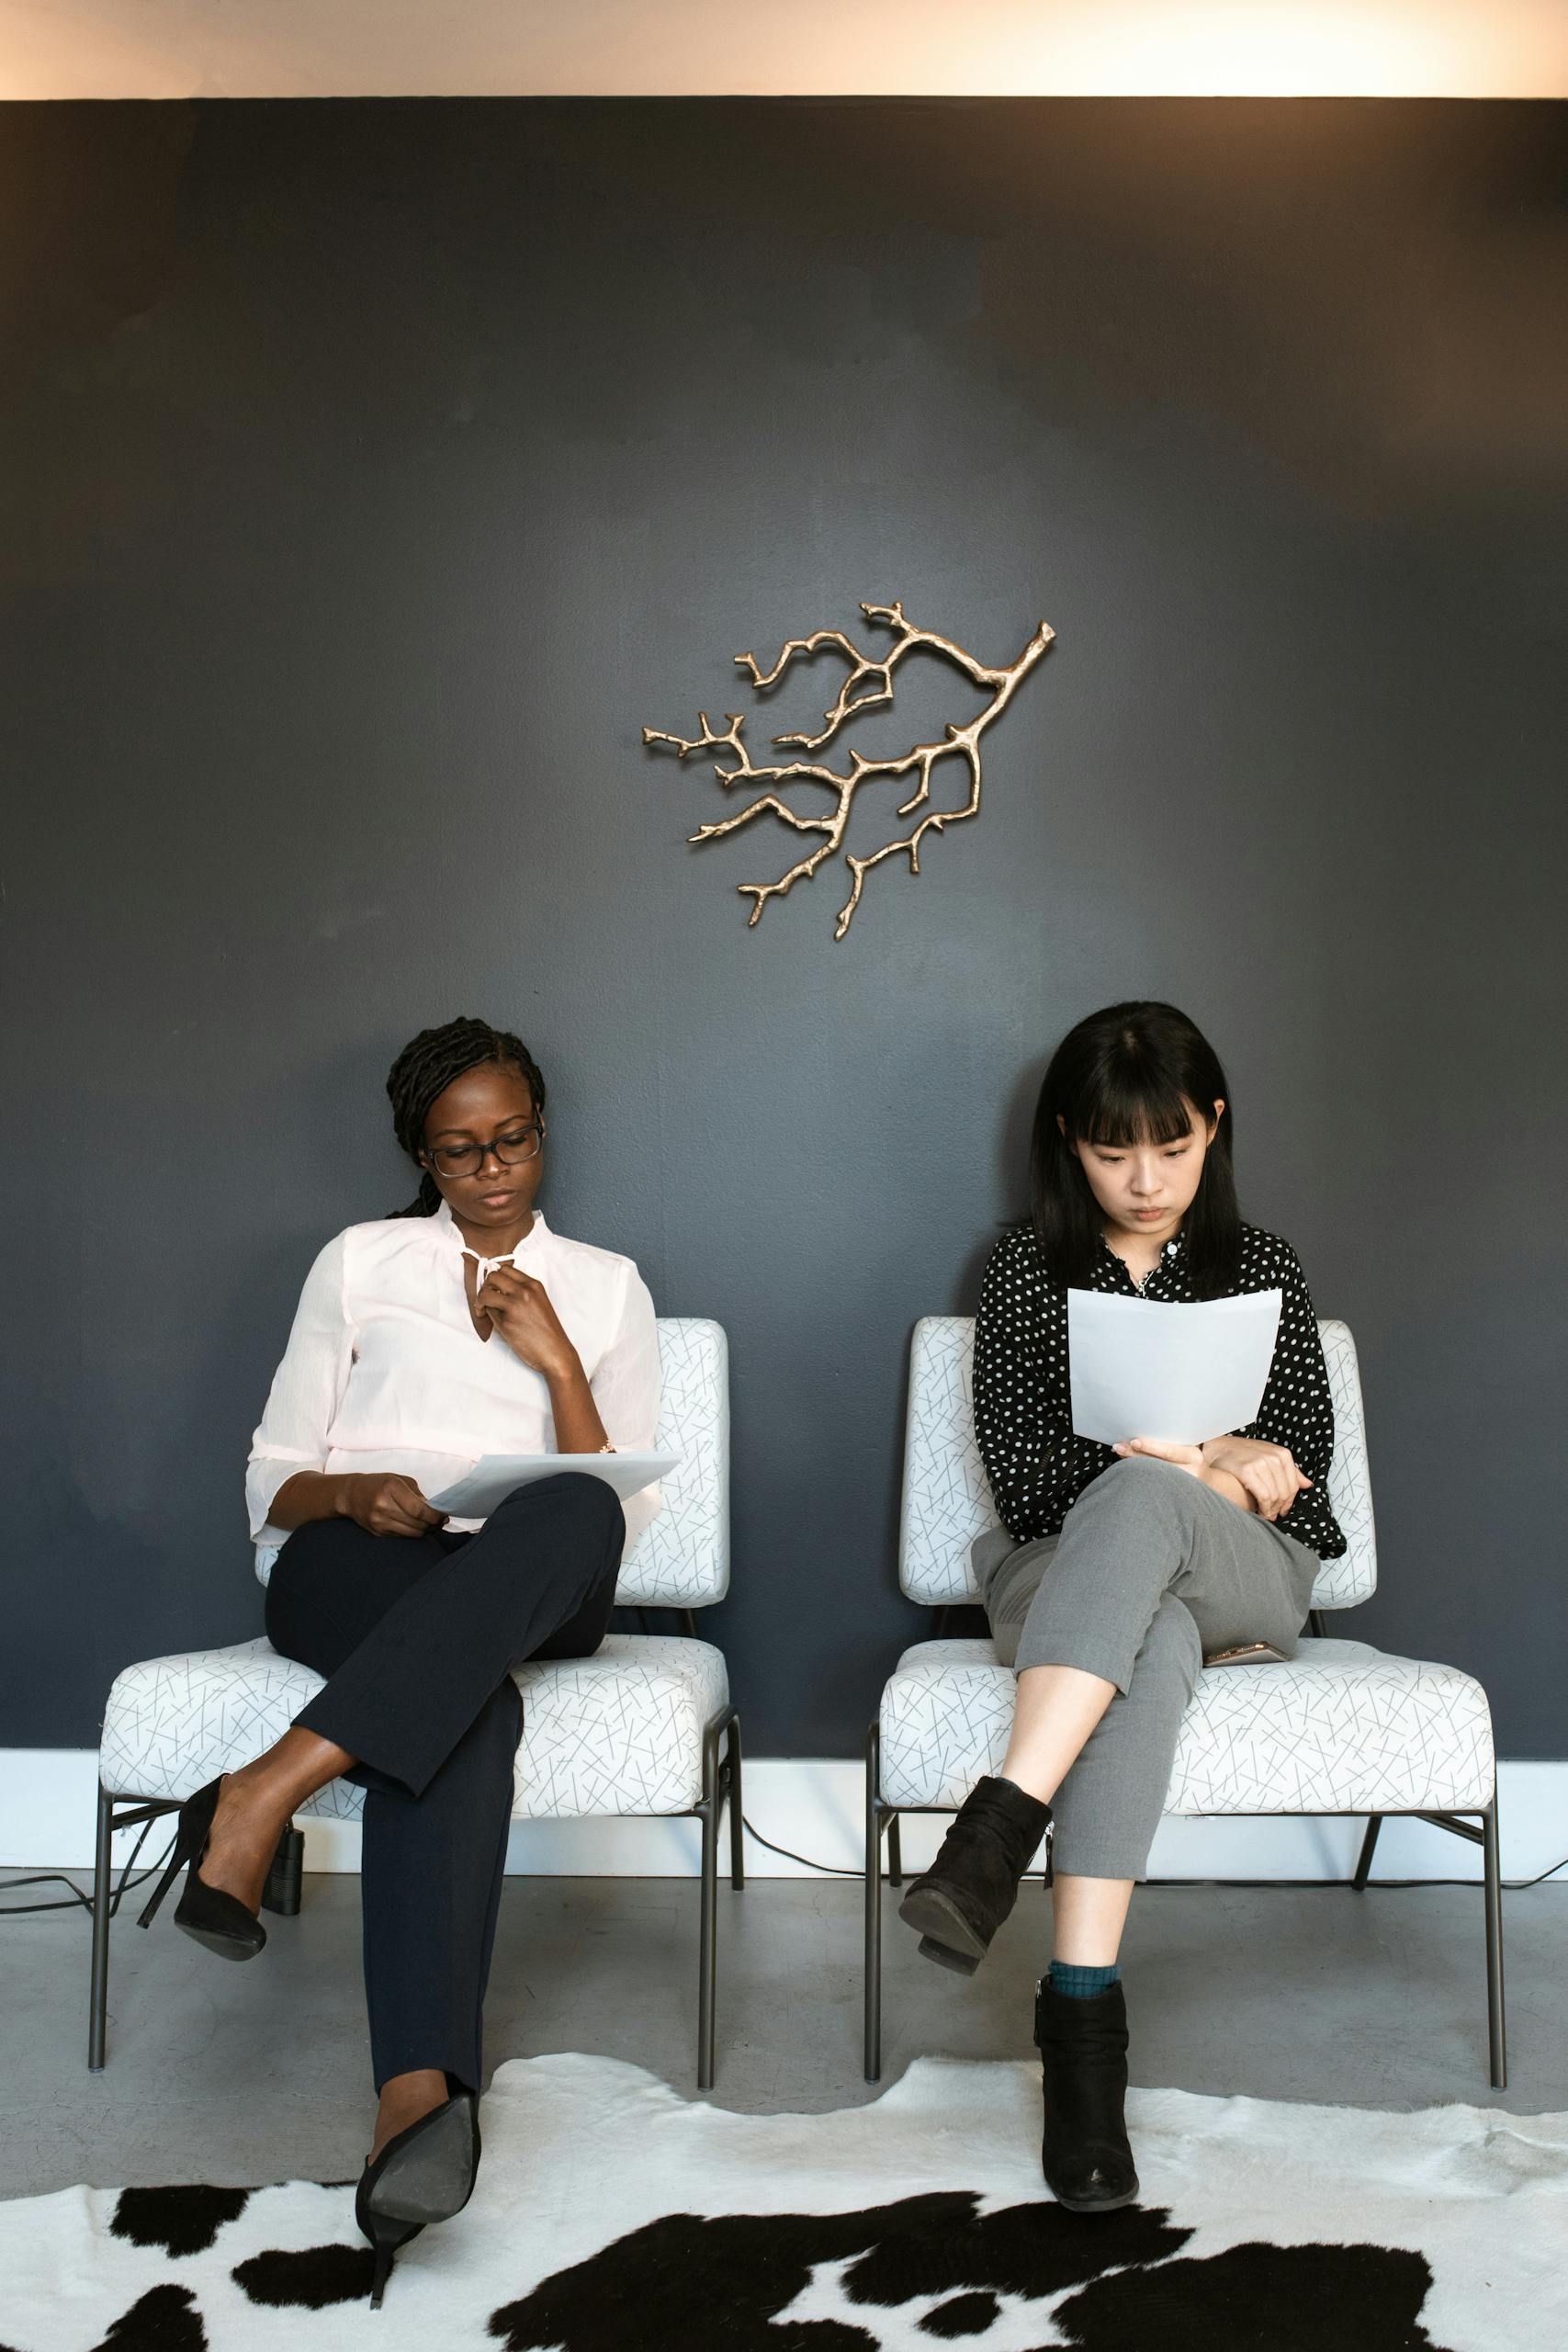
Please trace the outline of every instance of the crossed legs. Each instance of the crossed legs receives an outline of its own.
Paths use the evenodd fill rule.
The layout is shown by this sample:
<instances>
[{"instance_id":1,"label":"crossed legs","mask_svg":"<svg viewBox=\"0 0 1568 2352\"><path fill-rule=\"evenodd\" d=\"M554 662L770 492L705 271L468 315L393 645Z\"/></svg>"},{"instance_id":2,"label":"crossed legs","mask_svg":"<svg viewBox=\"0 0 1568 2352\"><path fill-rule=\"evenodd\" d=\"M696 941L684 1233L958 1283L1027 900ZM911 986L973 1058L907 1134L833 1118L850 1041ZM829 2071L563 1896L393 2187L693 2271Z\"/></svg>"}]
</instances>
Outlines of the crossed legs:
<instances>
[{"instance_id":1,"label":"crossed legs","mask_svg":"<svg viewBox=\"0 0 1568 2352\"><path fill-rule=\"evenodd\" d=\"M1208 1647L1263 1637L1290 1657L1310 1606L1317 1558L1275 1525L1247 1514L1178 1467L1137 1459L1109 1469L1078 1497L1052 1551L1042 1550L1041 1573L1021 1623L996 1626L998 1649L1013 1656L1018 1672L1014 1721L1001 1775L1055 1811L1054 1955L1064 1962L1103 1967L1115 1962L1134 1883L1143 1873L1162 1809L1180 1727Z\"/></svg>"},{"instance_id":2,"label":"crossed legs","mask_svg":"<svg viewBox=\"0 0 1568 2352\"><path fill-rule=\"evenodd\" d=\"M1043 1666L1024 1669L1018 1677L1014 1720L1001 1775L1043 1802L1051 1802L1117 1695L1113 1682L1071 1667ZM1072 1874L1054 1868L1052 1887L1053 1959L1079 1965L1109 1966L1116 1961L1136 1879Z\"/></svg>"},{"instance_id":3,"label":"crossed legs","mask_svg":"<svg viewBox=\"0 0 1568 2352\"><path fill-rule=\"evenodd\" d=\"M325 1686L271 1749L225 1780L200 1874L254 1909L276 1839L291 1813L336 1776L346 1775L367 1790L362 1871L366 1981L379 2110L374 2149L461 2086L479 2087L481 2012L503 1867L523 1706L509 1669L528 1657L592 1656L608 1625L625 1532L620 1504L604 1481L565 1473L513 1492L475 1536L375 1537L345 1520L308 1523L283 1546L267 1592L267 1631L275 1647L327 1676Z\"/></svg>"}]
</instances>

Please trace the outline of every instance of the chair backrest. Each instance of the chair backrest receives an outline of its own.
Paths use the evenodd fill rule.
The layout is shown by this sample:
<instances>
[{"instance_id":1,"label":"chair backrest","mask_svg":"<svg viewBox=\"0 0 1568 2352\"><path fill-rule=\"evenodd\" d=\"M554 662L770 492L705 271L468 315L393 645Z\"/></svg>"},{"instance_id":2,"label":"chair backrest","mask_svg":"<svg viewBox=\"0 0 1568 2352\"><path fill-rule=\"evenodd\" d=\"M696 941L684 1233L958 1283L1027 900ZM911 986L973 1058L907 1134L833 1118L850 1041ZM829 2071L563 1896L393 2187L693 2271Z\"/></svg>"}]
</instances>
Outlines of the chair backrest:
<instances>
[{"instance_id":1,"label":"chair backrest","mask_svg":"<svg viewBox=\"0 0 1568 2352\"><path fill-rule=\"evenodd\" d=\"M972 1403L973 1317L922 1317L912 1339L900 1536L900 1585L909 1598L930 1605L972 1601L978 1597L970 1571L970 1544L976 1535L998 1524L975 1439ZM1370 1596L1376 1583L1374 1534L1361 1397L1354 1341L1348 1327L1338 1321L1319 1321L1335 1409L1336 1439L1328 1482L1330 1502L1348 1542L1345 1555L1322 1564L1314 1587L1314 1606L1325 1609L1348 1608Z\"/></svg>"},{"instance_id":2,"label":"chair backrest","mask_svg":"<svg viewBox=\"0 0 1568 2352\"><path fill-rule=\"evenodd\" d=\"M682 1456L677 1469L662 1482L662 1509L624 1559L615 1590L618 1604L697 1608L717 1602L728 1590L729 1566L729 1430L727 1337L721 1325L708 1319L660 1317L658 1325L662 1391L656 1445Z\"/></svg>"}]
</instances>

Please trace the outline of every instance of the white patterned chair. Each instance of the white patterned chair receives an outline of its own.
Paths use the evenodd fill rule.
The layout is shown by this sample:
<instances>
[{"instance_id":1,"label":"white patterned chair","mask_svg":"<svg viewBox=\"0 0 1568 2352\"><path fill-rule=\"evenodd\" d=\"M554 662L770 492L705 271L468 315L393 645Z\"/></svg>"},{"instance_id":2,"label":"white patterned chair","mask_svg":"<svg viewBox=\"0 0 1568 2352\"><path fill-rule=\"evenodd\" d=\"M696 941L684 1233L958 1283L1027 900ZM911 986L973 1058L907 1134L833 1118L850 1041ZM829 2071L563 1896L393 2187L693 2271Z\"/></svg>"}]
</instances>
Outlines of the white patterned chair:
<instances>
[{"instance_id":1,"label":"white patterned chair","mask_svg":"<svg viewBox=\"0 0 1568 2352\"><path fill-rule=\"evenodd\" d=\"M702 1823L698 2026L698 2087L710 2088L714 2075L717 1856L722 1815L728 1805L731 1884L742 1887L741 1744L722 1651L695 1637L694 1609L721 1600L728 1584L728 1419L727 1340L712 1320L660 1318L658 1328L663 1386L657 1445L682 1457L663 1487L663 1508L626 1557L616 1586L618 1606L679 1611L687 1637L613 1632L590 1659L527 1663L515 1673L525 1704L525 1732L517 1757L513 1819L695 1815ZM104 2064L113 1833L165 1814L220 1772L245 1762L277 1738L321 1684L321 1677L275 1652L264 1638L226 1648L150 1660L125 1668L109 1692L100 1747L88 2065ZM362 1811L362 1792L340 1780L310 1802L305 1813L352 1820ZM298 1838L291 1852L293 1888L269 1881L269 1909L298 1909Z\"/></svg>"},{"instance_id":2,"label":"white patterned chair","mask_svg":"<svg viewBox=\"0 0 1568 2352\"><path fill-rule=\"evenodd\" d=\"M1362 1643L1324 1637L1323 1611L1354 1607L1375 1589L1377 1559L1355 1343L1343 1322L1320 1322L1336 1412L1336 1444L1328 1479L1331 1502L1348 1541L1346 1555L1323 1564L1314 1587L1311 1627L1291 1662L1203 1671L1183 1722L1165 1811L1183 1815L1367 1815L1368 1825L1352 1884L1363 1891L1383 1815L1411 1814L1483 1846L1491 2083L1506 2087L1502 1928L1495 1754L1488 1702L1478 1683L1457 1668L1386 1655ZM899 1815L956 1810L979 1777L1000 1769L1011 1724L1016 1679L987 1639L935 1639L908 1648L887 1683L866 1744L865 2074L879 2079L882 1840L886 1833L890 1883L900 1884ZM978 1600L969 1567L971 1539L998 1522L974 1436L972 1404L973 1320L935 1317L918 1323L912 1342L900 1543L900 1583L907 1596L938 1609L938 1634L950 1608Z\"/></svg>"}]
</instances>

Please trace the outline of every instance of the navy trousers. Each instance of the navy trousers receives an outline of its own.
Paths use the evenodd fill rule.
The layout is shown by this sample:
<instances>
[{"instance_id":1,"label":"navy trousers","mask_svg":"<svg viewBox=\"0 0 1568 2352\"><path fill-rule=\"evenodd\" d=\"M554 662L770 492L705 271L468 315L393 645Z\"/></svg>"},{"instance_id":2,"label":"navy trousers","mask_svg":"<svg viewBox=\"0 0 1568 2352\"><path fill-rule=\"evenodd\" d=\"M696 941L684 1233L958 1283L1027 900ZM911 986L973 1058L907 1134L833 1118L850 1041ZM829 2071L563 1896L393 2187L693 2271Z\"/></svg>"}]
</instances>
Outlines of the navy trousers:
<instances>
[{"instance_id":1,"label":"navy trousers","mask_svg":"<svg viewBox=\"0 0 1568 2352\"><path fill-rule=\"evenodd\" d=\"M605 1482L567 1472L513 1490L474 1535L434 1530L420 1538L376 1537L347 1519L308 1522L283 1544L266 1591L265 1627L273 1647L328 1678L296 1723L346 1749L357 1761L346 1777L366 1789L362 1869L364 1965L376 2088L403 2072L434 2067L472 2090L480 2087L482 2009L503 1869L524 1709L509 1669L528 1659L591 1657L607 1631L625 1536L622 1505Z\"/></svg>"}]
</instances>

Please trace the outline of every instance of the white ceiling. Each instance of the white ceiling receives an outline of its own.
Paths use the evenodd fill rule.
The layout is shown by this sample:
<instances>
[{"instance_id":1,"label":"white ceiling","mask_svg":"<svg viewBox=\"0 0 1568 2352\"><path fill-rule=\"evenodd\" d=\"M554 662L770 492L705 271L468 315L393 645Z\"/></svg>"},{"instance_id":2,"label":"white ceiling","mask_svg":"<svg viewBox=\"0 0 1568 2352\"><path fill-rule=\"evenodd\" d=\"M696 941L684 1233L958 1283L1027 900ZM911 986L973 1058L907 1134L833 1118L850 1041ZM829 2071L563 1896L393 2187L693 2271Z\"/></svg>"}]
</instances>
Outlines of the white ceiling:
<instances>
[{"instance_id":1,"label":"white ceiling","mask_svg":"<svg viewBox=\"0 0 1568 2352\"><path fill-rule=\"evenodd\" d=\"M1568 0L0 0L0 98L423 95L994 95L1247 94L1497 96L1568 96Z\"/></svg>"}]
</instances>

